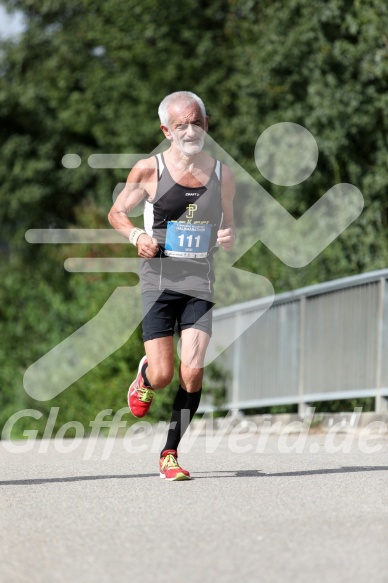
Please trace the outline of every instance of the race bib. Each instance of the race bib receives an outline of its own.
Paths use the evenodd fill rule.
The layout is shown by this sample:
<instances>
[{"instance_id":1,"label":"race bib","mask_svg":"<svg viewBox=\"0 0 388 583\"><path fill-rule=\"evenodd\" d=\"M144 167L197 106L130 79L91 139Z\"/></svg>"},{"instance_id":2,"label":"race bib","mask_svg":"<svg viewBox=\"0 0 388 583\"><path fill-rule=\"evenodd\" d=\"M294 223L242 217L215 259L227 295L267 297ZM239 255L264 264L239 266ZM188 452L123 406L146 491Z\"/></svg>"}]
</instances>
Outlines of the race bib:
<instances>
[{"instance_id":1,"label":"race bib","mask_svg":"<svg viewBox=\"0 0 388 583\"><path fill-rule=\"evenodd\" d=\"M211 232L212 225L208 224L198 224L184 223L169 221L167 224L167 229L165 245L165 255L173 257L188 258L204 258L208 255Z\"/></svg>"}]
</instances>

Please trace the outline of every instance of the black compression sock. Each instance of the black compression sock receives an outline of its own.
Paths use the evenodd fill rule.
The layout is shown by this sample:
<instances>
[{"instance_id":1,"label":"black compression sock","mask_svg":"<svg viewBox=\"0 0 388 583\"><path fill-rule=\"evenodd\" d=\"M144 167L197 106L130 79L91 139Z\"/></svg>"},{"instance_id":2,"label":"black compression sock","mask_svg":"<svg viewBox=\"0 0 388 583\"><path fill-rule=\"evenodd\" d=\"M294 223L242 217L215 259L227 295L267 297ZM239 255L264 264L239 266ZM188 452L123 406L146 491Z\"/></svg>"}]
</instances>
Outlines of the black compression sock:
<instances>
[{"instance_id":1,"label":"black compression sock","mask_svg":"<svg viewBox=\"0 0 388 583\"><path fill-rule=\"evenodd\" d=\"M162 452L166 450L177 450L179 443L198 408L200 402L202 389L194 393L189 393L180 386L173 405L173 409L165 447L163 448Z\"/></svg>"},{"instance_id":2,"label":"black compression sock","mask_svg":"<svg viewBox=\"0 0 388 583\"><path fill-rule=\"evenodd\" d=\"M151 388L151 384L149 382L146 374L146 370L148 367L148 363L144 363L141 369L141 373L144 383L146 387Z\"/></svg>"}]
</instances>

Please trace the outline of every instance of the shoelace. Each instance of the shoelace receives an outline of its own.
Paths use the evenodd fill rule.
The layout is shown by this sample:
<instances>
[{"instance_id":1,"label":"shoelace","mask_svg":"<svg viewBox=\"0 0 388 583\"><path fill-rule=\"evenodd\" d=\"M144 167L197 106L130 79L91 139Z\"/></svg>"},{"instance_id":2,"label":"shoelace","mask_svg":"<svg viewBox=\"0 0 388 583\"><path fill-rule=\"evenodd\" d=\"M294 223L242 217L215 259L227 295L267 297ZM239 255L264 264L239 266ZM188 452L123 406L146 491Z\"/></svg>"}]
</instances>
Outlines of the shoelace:
<instances>
[{"instance_id":1,"label":"shoelace","mask_svg":"<svg viewBox=\"0 0 388 583\"><path fill-rule=\"evenodd\" d=\"M167 454L164 461L162 465L162 468L163 470L167 468L168 469L180 467L175 457L171 454Z\"/></svg>"},{"instance_id":2,"label":"shoelace","mask_svg":"<svg viewBox=\"0 0 388 583\"><path fill-rule=\"evenodd\" d=\"M152 399L154 395L154 391L152 389L139 387L137 390L138 394L138 397L140 401L147 403L151 402Z\"/></svg>"}]
</instances>

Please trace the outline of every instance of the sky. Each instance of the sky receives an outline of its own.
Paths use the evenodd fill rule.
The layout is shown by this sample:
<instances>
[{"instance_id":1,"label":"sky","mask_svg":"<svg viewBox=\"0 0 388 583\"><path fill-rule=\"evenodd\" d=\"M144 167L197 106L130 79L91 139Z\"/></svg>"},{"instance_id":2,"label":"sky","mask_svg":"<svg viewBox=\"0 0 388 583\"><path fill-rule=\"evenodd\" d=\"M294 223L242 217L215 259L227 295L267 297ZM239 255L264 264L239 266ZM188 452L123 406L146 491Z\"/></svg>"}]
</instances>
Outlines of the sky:
<instances>
[{"instance_id":1,"label":"sky","mask_svg":"<svg viewBox=\"0 0 388 583\"><path fill-rule=\"evenodd\" d=\"M3 6L0 3L0 38L10 38L15 36L23 30L23 25L22 14L19 12L11 15L7 13Z\"/></svg>"}]
</instances>

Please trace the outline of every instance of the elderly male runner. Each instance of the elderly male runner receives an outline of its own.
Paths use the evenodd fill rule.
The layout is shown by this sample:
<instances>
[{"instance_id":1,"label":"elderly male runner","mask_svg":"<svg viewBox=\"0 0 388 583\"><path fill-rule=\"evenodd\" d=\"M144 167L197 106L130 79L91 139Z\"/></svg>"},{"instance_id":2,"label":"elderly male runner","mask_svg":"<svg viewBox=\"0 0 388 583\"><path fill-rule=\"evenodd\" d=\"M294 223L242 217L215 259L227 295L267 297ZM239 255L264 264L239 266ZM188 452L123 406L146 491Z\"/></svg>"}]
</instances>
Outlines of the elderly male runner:
<instances>
[{"instance_id":1,"label":"elderly male runner","mask_svg":"<svg viewBox=\"0 0 388 583\"><path fill-rule=\"evenodd\" d=\"M140 361L137 378L131 384L128 395L129 408L135 417L143 417L150 408L155 391L164 388L171 382L174 371L174 354L173 335L176 325L180 335L181 347L179 375L180 385L174 403L166 443L160 458L160 476L168 480L190 480L189 472L180 467L177 458L178 444L199 406L202 385L204 356L211 336L214 274L213 267L213 255L219 245L228 250L232 248L235 238L233 212L234 180L230 169L202 151L208 120L203 102L198 96L190 92L180 91L167 96L160 104L158 112L163 133L170 142L170 148L155 157L139 161L129 174L125 188L118 197L109 214L109 223L138 247L138 255L142 258L140 273L143 310L143 336L146 356ZM144 216L144 230L135 227L127 217L128 212L145 199Z\"/></svg>"}]
</instances>

